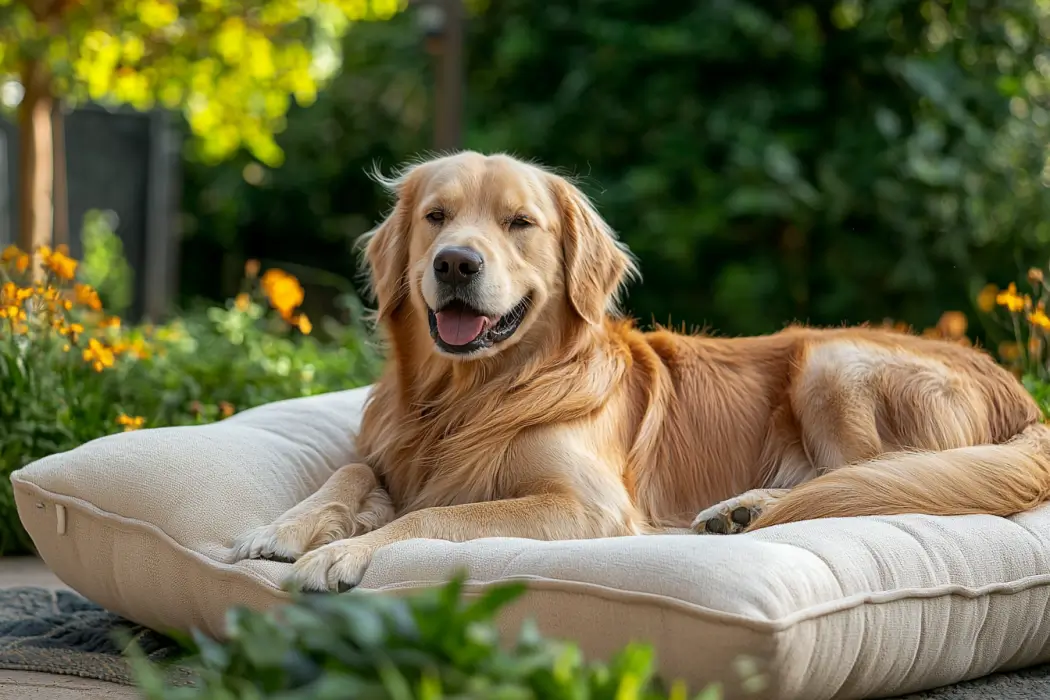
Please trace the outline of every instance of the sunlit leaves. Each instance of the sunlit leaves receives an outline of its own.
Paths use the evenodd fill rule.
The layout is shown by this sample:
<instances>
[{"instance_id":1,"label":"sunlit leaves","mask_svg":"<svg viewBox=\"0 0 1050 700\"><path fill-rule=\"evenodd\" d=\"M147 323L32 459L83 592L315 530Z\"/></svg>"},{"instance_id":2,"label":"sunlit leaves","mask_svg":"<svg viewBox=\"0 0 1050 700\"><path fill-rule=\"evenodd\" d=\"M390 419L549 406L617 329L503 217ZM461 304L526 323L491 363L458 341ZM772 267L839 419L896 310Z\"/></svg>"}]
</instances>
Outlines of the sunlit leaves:
<instances>
[{"instance_id":1,"label":"sunlit leaves","mask_svg":"<svg viewBox=\"0 0 1050 700\"><path fill-rule=\"evenodd\" d=\"M218 162L244 146L268 166L279 165L284 157L273 137L283 129L292 98L300 105L310 105L338 64L338 40L351 22L388 19L404 7L404 0L249 0L242 2L211 0L190 3L183 0L86 0L69 4L60 16L46 20L34 17L24 4L0 0L0 77L18 78L19 67L27 56L48 63L55 93L73 103L84 100L128 105L143 111L158 103L165 108L182 110L196 139L198 154L207 162Z\"/></svg>"}]
</instances>

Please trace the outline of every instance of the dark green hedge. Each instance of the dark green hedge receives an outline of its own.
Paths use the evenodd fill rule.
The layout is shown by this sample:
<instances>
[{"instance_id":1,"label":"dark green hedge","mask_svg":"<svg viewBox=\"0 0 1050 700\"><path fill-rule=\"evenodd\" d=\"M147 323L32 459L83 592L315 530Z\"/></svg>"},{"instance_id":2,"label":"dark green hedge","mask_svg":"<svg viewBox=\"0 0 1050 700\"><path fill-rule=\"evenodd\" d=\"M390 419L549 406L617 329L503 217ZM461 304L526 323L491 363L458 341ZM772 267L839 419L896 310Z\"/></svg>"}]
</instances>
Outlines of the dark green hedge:
<instances>
[{"instance_id":1,"label":"dark green hedge","mask_svg":"<svg viewBox=\"0 0 1050 700\"><path fill-rule=\"evenodd\" d=\"M988 280L1003 283L1050 256L1050 200L1041 179L1050 127L1046 104L1048 57L1042 56L1047 22L1035 1L848 0L811 2L740 0L658 3L647 0L502 0L477 6L468 31L468 147L508 151L577 173L609 219L641 258L645 281L631 292L630 305L640 319L704 325L725 333L767 332L794 318L824 325L897 317L918 325L932 324L944 309L971 310L975 291ZM240 176L246 160L208 171L190 164L186 200L194 273L186 272L186 292L219 295L220 259L233 271L247 255L298 262L353 277L352 239L381 216L387 203L363 173L375 160L388 167L428 147L431 133L427 58L413 18L408 14L388 24L357 26L347 38L345 73L314 107L293 114L282 140L288 163L255 187Z\"/></svg>"}]
</instances>

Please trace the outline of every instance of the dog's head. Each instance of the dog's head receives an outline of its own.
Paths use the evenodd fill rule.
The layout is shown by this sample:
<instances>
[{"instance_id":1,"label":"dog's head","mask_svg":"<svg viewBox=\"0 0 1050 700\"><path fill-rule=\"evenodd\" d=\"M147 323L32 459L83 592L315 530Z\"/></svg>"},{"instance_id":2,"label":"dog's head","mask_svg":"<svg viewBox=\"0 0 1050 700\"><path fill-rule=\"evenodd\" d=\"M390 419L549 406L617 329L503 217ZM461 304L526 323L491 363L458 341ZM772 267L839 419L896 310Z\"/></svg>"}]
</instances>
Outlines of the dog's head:
<instances>
[{"instance_id":1,"label":"dog's head","mask_svg":"<svg viewBox=\"0 0 1050 700\"><path fill-rule=\"evenodd\" d=\"M527 339L540 340L568 324L601 324L606 313L614 311L617 294L626 277L636 270L632 259L587 199L576 187L561 177L508 156L465 152L415 164L387 183L398 199L392 213L368 235L366 253L380 323L392 323L408 307L417 323L425 324L437 353L459 359L489 358Z\"/></svg>"}]
</instances>

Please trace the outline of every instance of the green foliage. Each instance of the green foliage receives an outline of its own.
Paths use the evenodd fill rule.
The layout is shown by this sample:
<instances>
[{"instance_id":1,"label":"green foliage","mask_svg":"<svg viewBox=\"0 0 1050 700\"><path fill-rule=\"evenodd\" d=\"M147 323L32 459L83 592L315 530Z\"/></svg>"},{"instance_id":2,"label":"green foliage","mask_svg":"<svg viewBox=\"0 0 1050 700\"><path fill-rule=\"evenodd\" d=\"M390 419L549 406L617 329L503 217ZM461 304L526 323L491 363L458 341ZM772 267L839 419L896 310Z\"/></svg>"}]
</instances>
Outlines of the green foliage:
<instances>
[{"instance_id":1,"label":"green foliage","mask_svg":"<svg viewBox=\"0 0 1050 700\"><path fill-rule=\"evenodd\" d=\"M403 597L369 594L309 595L264 614L237 607L227 614L228 641L222 644L197 633L185 641L193 657L182 663L192 670L194 684L185 687L165 682L161 670L138 657L133 661L138 681L148 700L335 700L345 698L396 700L455 698L462 700L687 700L686 685L676 682L668 693L656 675L653 650L647 645L629 644L608 663L585 662L577 646L543 638L532 624L524 625L514 648L504 650L493 616L524 591L523 584L493 586L471 601L464 596L462 576L439 588ZM714 683L693 700L717 700L722 697L720 686Z\"/></svg>"},{"instance_id":2,"label":"green foliage","mask_svg":"<svg viewBox=\"0 0 1050 700\"><path fill-rule=\"evenodd\" d=\"M133 272L124 255L122 240L115 232L115 213L92 210L86 213L81 234L83 253L79 276L83 282L91 286L98 292L103 306L116 316L127 311L131 304L133 291Z\"/></svg>"},{"instance_id":3,"label":"green foliage","mask_svg":"<svg viewBox=\"0 0 1050 700\"><path fill-rule=\"evenodd\" d=\"M339 38L353 21L388 19L402 9L399 0L322 0L310 3L282 0L180 2L176 0L58 0L54 2L19 2L0 0L0 74L18 77L31 66L45 66L51 93L75 102L88 99L110 104L127 104L139 110L149 109L157 102L169 109L181 108L198 141L200 155L211 162L223 159L244 145L261 161L276 165L283 157L272 136L283 129L291 98L301 105L314 102L317 92L338 66Z\"/></svg>"},{"instance_id":4,"label":"green foliage","mask_svg":"<svg viewBox=\"0 0 1050 700\"><path fill-rule=\"evenodd\" d=\"M1032 395L1040 407L1046 420L1050 420L1050 382L1027 374L1023 379L1024 386Z\"/></svg>"},{"instance_id":5,"label":"green foliage","mask_svg":"<svg viewBox=\"0 0 1050 700\"><path fill-rule=\"evenodd\" d=\"M315 330L304 324L302 313L276 313L267 307L290 308L285 299L257 289L254 280L246 280L243 293L223 305L194 307L164 325L123 328L103 313L89 289L49 268L48 280L35 289L28 286L24 270L20 282L14 257L0 267L0 429L0 556L27 551L32 547L13 506L8 474L32 461L124 429L199 424L219 420L234 412L274 401L357 387L373 380L379 361L363 328L355 322L343 325L328 317ZM298 282L289 276L292 298L302 299ZM62 263L76 265L70 258L59 258L54 268L65 271ZM308 336L293 326L315 332Z\"/></svg>"},{"instance_id":6,"label":"green foliage","mask_svg":"<svg viewBox=\"0 0 1050 700\"><path fill-rule=\"evenodd\" d=\"M944 309L963 309L974 323L973 296L987 282L1014 279L1022 262L1050 258L1050 200L1042 175L1050 129L1047 107L1046 3L913 0L802 2L745 0L683 3L506 0L481 4L468 25L467 145L484 151L505 150L577 173L603 213L640 257L645 282L632 288L628 304L641 320L703 325L725 334L772 331L791 319L831 325L895 317L920 328L933 324ZM356 25L346 38L345 56L367 47L309 110L292 112L281 140L288 162L257 188L241 180L242 162L207 172L191 164L185 207L199 222L193 244L236 255L281 255L346 274L351 263L345 239L382 215L387 202L361 176L377 158L386 168L417 154L429 146L429 133L417 127L419 103L432 112L437 97L428 88L423 40L407 13L391 23ZM203 269L187 280L187 290L216 294L216 272ZM304 232L290 243L287 230Z\"/></svg>"},{"instance_id":7,"label":"green foliage","mask_svg":"<svg viewBox=\"0 0 1050 700\"><path fill-rule=\"evenodd\" d=\"M237 290L239 272L246 258L256 258L282 266L296 265L332 273L342 280L328 284L342 291L353 290L359 256L352 246L358 235L370 229L389 205L388 196L368 178L367 171L376 162L388 168L429 145L428 63L421 50L422 40L409 13L403 13L386 22L354 24L348 30L342 50L343 70L309 109L293 109L279 143L291 157L277 169L266 168L243 153L216 168L193 157L184 164L183 258L195 261L182 267L180 287L187 299L199 295L221 299ZM306 282L312 277L304 270L297 274Z\"/></svg>"},{"instance_id":8,"label":"green foliage","mask_svg":"<svg viewBox=\"0 0 1050 700\"><path fill-rule=\"evenodd\" d=\"M972 297L989 276L1014 278L1020 259L1050 253L1050 196L1041 178L1050 131L1044 49L1049 28L1046 3L871 0L864 2L757 2L654 4L641 0L573 5L512 0L492 4L472 26L471 145L484 149L508 148L581 173L609 219L642 257L646 283L632 293L631 305L645 317L703 322L733 333L767 332L794 318L824 324L880 320L886 315L929 326L945 308L973 309Z\"/></svg>"}]
</instances>

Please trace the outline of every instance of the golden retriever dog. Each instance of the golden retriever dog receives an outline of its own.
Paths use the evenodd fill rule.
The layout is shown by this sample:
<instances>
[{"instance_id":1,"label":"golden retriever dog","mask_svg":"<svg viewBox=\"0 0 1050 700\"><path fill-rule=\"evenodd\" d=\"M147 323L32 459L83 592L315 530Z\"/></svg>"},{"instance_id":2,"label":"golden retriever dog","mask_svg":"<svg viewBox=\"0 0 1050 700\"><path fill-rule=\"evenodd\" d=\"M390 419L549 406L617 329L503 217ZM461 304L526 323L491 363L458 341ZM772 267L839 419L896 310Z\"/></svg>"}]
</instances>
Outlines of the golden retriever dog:
<instances>
[{"instance_id":1,"label":"golden retriever dog","mask_svg":"<svg viewBox=\"0 0 1050 700\"><path fill-rule=\"evenodd\" d=\"M1050 487L1050 433L1036 404L1016 379L986 354L951 343L865 327L825 330L795 326L761 337L722 338L640 330L617 314L617 293L635 270L634 261L584 195L565 178L508 156L463 152L415 164L387 182L397 198L391 214L367 236L365 252L377 304L376 317L390 350L387 365L366 403L357 444L363 462L341 468L313 495L269 525L246 533L234 543L233 556L295 559L291 585L309 590L341 590L357 585L377 548L416 537L458 541L497 536L550 540L653 534L687 526L699 533L734 533L807 519L898 514L1016 514L1046 501Z\"/></svg>"}]
</instances>

